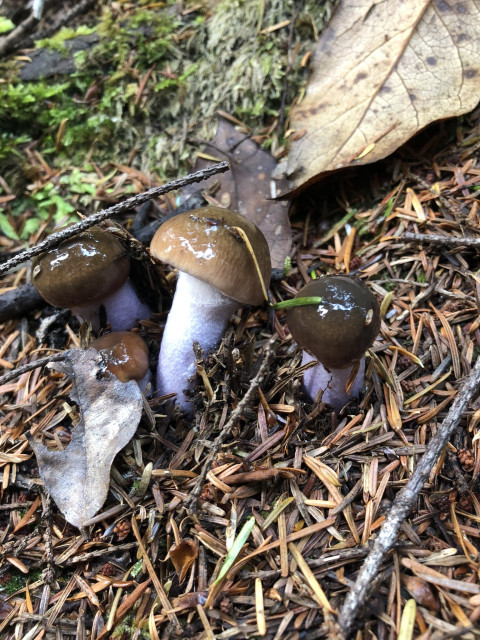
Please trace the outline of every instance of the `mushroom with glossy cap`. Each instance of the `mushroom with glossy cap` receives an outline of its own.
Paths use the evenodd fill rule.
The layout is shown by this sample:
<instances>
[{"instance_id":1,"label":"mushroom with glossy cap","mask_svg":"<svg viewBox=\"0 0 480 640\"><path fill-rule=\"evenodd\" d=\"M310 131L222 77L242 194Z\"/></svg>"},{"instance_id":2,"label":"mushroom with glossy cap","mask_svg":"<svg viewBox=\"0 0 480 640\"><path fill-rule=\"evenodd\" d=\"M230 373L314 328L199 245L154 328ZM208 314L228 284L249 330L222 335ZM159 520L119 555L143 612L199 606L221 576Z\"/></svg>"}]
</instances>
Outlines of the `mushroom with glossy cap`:
<instances>
[{"instance_id":1,"label":"mushroom with glossy cap","mask_svg":"<svg viewBox=\"0 0 480 640\"><path fill-rule=\"evenodd\" d=\"M149 354L147 345L144 339L138 334L125 331L118 331L105 334L93 341L90 346L100 352L103 358L106 370L115 375L120 381L125 383L135 379L143 393L151 380L151 373L149 367Z\"/></svg>"},{"instance_id":2,"label":"mushroom with glossy cap","mask_svg":"<svg viewBox=\"0 0 480 640\"><path fill-rule=\"evenodd\" d=\"M258 265L264 285L269 286L271 271L270 253L265 237L252 221L233 211L214 206L208 206L175 216L166 222L157 230L150 247L152 256L178 269L177 287L162 339L157 371L157 390L159 394L177 393L177 401L183 410L190 411L191 406L184 391L189 387L188 381L196 371L192 344L197 341L205 351L215 346L223 335L230 315L241 305L260 305L264 299L262 284L257 269Z\"/></svg>"},{"instance_id":3,"label":"mushroom with glossy cap","mask_svg":"<svg viewBox=\"0 0 480 640\"><path fill-rule=\"evenodd\" d=\"M63 242L57 247L35 258L33 262L32 277L33 283L41 297L53 306L70 309L74 314L91 323L96 333L100 328L101 306L113 331L132 329L138 320L150 317L153 313L146 304L140 301L128 277L130 270L130 261L121 242L111 234L98 228L94 227Z\"/></svg>"},{"instance_id":4,"label":"mushroom with glossy cap","mask_svg":"<svg viewBox=\"0 0 480 640\"><path fill-rule=\"evenodd\" d=\"M380 312L377 300L368 287L360 280L344 275L330 275L313 280L300 290L294 298L301 298L315 296L321 297L321 303L294 307L287 311L287 322L293 338L303 350L302 365L318 360L317 366L307 370L304 375L303 385L312 401L323 388L322 400L338 411L350 400L358 397L363 385L365 366L364 354L374 341L380 329ZM352 382L354 367L359 368Z\"/></svg>"}]
</instances>

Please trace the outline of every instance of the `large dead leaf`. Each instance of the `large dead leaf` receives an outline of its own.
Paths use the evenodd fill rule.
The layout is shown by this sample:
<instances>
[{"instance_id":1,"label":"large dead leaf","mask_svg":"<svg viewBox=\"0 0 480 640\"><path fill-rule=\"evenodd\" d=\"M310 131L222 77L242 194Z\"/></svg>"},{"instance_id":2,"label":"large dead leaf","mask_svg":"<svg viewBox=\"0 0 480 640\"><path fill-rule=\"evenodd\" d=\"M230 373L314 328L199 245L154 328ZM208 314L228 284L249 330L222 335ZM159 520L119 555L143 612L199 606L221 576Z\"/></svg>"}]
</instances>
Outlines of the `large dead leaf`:
<instances>
[{"instance_id":1,"label":"large dead leaf","mask_svg":"<svg viewBox=\"0 0 480 640\"><path fill-rule=\"evenodd\" d=\"M230 164L230 171L221 176L221 186L215 197L224 206L235 210L253 221L264 234L270 249L272 263L272 267L283 269L286 258L289 254L291 246L291 233L288 215L288 203L271 200L289 187L285 178L274 179L272 175L277 167L277 162L268 152L263 150L244 133L238 130L227 120L220 117L217 130L211 145L206 146L208 153L219 160L227 160ZM198 158L195 165L195 171L204 168L212 163L202 158ZM183 189L183 194L190 194L199 189L197 185L192 185ZM218 176L214 177L202 183L203 188L218 180Z\"/></svg>"},{"instance_id":2,"label":"large dead leaf","mask_svg":"<svg viewBox=\"0 0 480 640\"><path fill-rule=\"evenodd\" d=\"M305 134L291 145L286 173L297 188L318 179L322 173L349 166L371 163L385 157L429 123L468 112L478 104L480 89L480 6L476 0L426 0L341 0L330 24L320 39L312 64L312 74L303 100L292 110L291 125L298 132L305 129Z\"/></svg>"},{"instance_id":3,"label":"large dead leaf","mask_svg":"<svg viewBox=\"0 0 480 640\"><path fill-rule=\"evenodd\" d=\"M136 382L121 383L114 375L108 374L104 377L99 377L101 355L94 349L84 350L72 349L65 352L65 360L52 364L51 367L70 376L73 382L72 400L77 403L82 420L75 426L70 444L64 451L50 451L41 443L31 439L30 443L36 455L41 477L57 505L71 524L80 527L100 509L106 498L109 486L110 468L114 457L132 438L140 421L143 403L141 392Z\"/></svg>"}]
</instances>

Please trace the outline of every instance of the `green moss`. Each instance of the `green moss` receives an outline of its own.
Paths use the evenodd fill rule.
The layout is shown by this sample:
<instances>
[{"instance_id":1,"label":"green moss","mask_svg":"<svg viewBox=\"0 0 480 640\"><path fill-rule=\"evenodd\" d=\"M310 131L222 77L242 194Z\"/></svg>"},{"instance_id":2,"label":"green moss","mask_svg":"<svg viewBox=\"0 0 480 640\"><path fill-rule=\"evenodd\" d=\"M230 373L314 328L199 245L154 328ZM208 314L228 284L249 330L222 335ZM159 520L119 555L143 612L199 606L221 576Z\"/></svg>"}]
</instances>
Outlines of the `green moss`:
<instances>
[{"instance_id":1,"label":"green moss","mask_svg":"<svg viewBox=\"0 0 480 640\"><path fill-rule=\"evenodd\" d=\"M299 15L296 0L272 0L264 4L254 0L221 0L210 15L206 9L183 17L175 11L177 3L169 0L165 8L149 8L149 2L138 3L137 9L122 16L106 7L95 29L99 37L99 45L75 54L76 72L68 76L26 83L18 80L14 65L8 68L7 79L0 89L0 172L14 191L24 196L21 205L44 214L48 202L53 221L70 214L68 205L90 207L96 191L74 172L85 173L86 159L92 157L99 166L107 162L125 164L136 149L131 165L144 172L155 172L167 179L186 172L191 168L198 145L194 140L212 138L216 128L218 110L222 109L239 118L256 133L280 116L282 99L287 106L282 116L288 118L288 106L306 81L306 69L300 65L303 55L314 48L316 36L331 11L331 2L305 1ZM32 175L20 146L31 141L51 167L61 171L62 180L55 180L53 192L31 195ZM66 41L80 33L91 33L93 29L85 27L76 31L62 29L54 37L36 44L64 51ZM277 137L268 137L263 146L274 149L284 143L280 127ZM289 19L290 25L271 31L263 31ZM13 229L22 236L36 226L32 223L28 229ZM296 59L288 58L295 49ZM15 212L24 211L17 204Z\"/></svg>"},{"instance_id":2,"label":"green moss","mask_svg":"<svg viewBox=\"0 0 480 640\"><path fill-rule=\"evenodd\" d=\"M51 50L55 50L67 55L68 49L65 44L66 41L82 35L89 35L95 32L95 28L83 25L74 30L63 26L57 33L55 33L52 37L38 40L35 42L36 48L47 48Z\"/></svg>"},{"instance_id":3,"label":"green moss","mask_svg":"<svg viewBox=\"0 0 480 640\"><path fill-rule=\"evenodd\" d=\"M130 638L138 631L138 627L135 623L135 613L131 613L126 616L115 628L112 632L111 638L115 639ZM150 640L151 637L148 631L148 620L140 630L140 634L135 636L139 640Z\"/></svg>"},{"instance_id":4,"label":"green moss","mask_svg":"<svg viewBox=\"0 0 480 640\"><path fill-rule=\"evenodd\" d=\"M20 157L21 155L20 150L22 145L30 141L31 137L25 134L21 135L16 135L12 133L2 132L0 135L0 162L13 155Z\"/></svg>"},{"instance_id":5,"label":"green moss","mask_svg":"<svg viewBox=\"0 0 480 640\"><path fill-rule=\"evenodd\" d=\"M154 169L162 175L170 176L177 172L183 158L192 156L196 147L190 146L185 137L186 129L189 137L210 140L213 136L216 128L218 108L236 116L257 132L279 116L283 96L287 109L283 115L288 117L288 107L306 80L306 69L300 66L302 57L315 46L315 37L329 14L331 3L305 2L301 16L296 14L297 4L290 0L275 0L265 4L264 14L259 16L259 8L263 5L256 0L223 0L216 5L214 13L209 19L198 25L190 39L181 40L182 58L174 61L172 68L174 72L180 72L193 60L197 67L181 89L181 102L169 100L165 103L153 102L148 105L150 113L165 123L164 130L154 135L148 147L149 154L153 154ZM262 33L264 29L278 24L286 20L294 21L293 35L290 42L291 25L272 32ZM289 54L294 49L298 50L293 64L289 65ZM284 143L280 136L276 146Z\"/></svg>"},{"instance_id":6,"label":"green moss","mask_svg":"<svg viewBox=\"0 0 480 640\"><path fill-rule=\"evenodd\" d=\"M47 101L53 101L61 99L62 94L69 88L69 83L54 84L50 85L43 82L25 84L20 82L16 84L0 84L0 119L6 118L3 122L9 121L9 128L14 128L20 124L30 123L35 122L39 124L48 124L50 117L48 113L48 108Z\"/></svg>"},{"instance_id":7,"label":"green moss","mask_svg":"<svg viewBox=\"0 0 480 640\"><path fill-rule=\"evenodd\" d=\"M15 594L18 590L23 589L26 585L28 578L31 584L36 581L40 578L41 574L41 570L33 570L27 575L19 573L13 574L9 581L4 585L0 588L0 592L4 591L3 592L9 595Z\"/></svg>"},{"instance_id":8,"label":"green moss","mask_svg":"<svg viewBox=\"0 0 480 640\"><path fill-rule=\"evenodd\" d=\"M396 287L396 284L392 282L385 282L383 285L386 291L389 292L394 291ZM385 279L389 278L389 274L388 274Z\"/></svg>"},{"instance_id":9,"label":"green moss","mask_svg":"<svg viewBox=\"0 0 480 640\"><path fill-rule=\"evenodd\" d=\"M0 16L0 34L4 34L7 33L15 28L15 26L13 22L9 19L3 16Z\"/></svg>"},{"instance_id":10,"label":"green moss","mask_svg":"<svg viewBox=\"0 0 480 640\"><path fill-rule=\"evenodd\" d=\"M26 583L26 576L19 574L14 574L11 578L1 589L9 595L11 595L21 589L25 587Z\"/></svg>"}]
</instances>

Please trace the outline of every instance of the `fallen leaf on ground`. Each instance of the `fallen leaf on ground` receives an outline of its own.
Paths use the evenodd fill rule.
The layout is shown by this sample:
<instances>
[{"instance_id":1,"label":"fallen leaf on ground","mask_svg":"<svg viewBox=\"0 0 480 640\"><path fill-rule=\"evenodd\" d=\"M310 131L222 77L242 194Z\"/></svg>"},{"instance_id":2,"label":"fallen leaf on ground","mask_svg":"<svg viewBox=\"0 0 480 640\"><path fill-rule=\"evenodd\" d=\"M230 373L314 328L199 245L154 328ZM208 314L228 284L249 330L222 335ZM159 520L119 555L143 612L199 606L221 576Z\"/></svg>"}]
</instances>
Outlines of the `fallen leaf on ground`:
<instances>
[{"instance_id":1,"label":"fallen leaf on ground","mask_svg":"<svg viewBox=\"0 0 480 640\"><path fill-rule=\"evenodd\" d=\"M122 383L113 375L108 373L103 377L98 377L102 356L94 349L72 349L65 352L65 359L49 366L68 375L73 382L72 400L77 403L82 418L74 428L70 445L63 451L48 450L40 441L29 440L37 458L41 478L68 522L80 528L88 520L94 516L104 503L108 491L111 465L115 455L128 443L135 433L141 417L143 400L138 384L134 381Z\"/></svg>"},{"instance_id":2,"label":"fallen leaf on ground","mask_svg":"<svg viewBox=\"0 0 480 640\"><path fill-rule=\"evenodd\" d=\"M407 590L415 600L419 604L426 607L431 610L436 611L438 610L438 604L431 588L428 583L415 576L401 575L401 581Z\"/></svg>"},{"instance_id":3,"label":"fallen leaf on ground","mask_svg":"<svg viewBox=\"0 0 480 640\"><path fill-rule=\"evenodd\" d=\"M177 545L173 545L168 554L168 558L171 560L177 574L180 585L184 580L188 571L198 555L198 548L194 541L189 539L182 539Z\"/></svg>"},{"instance_id":4,"label":"fallen leaf on ground","mask_svg":"<svg viewBox=\"0 0 480 640\"><path fill-rule=\"evenodd\" d=\"M208 153L219 161L226 160L230 165L230 171L222 175L220 188L215 197L221 205L237 211L254 222L264 234L270 249L272 263L272 267L283 269L285 260L291 250L291 233L288 215L288 203L271 199L288 189L288 182L283 179L274 179L272 175L277 166L277 161L266 151L262 149L243 132L239 131L227 120L220 117L215 137L207 147ZM199 157L195 164L195 171L205 168L213 163ZM183 189L182 194L187 196L199 189L197 185L192 185ZM209 185L218 180L218 175L201 183L205 190Z\"/></svg>"},{"instance_id":5,"label":"fallen leaf on ground","mask_svg":"<svg viewBox=\"0 0 480 640\"><path fill-rule=\"evenodd\" d=\"M291 144L286 173L296 188L303 187L319 178L324 173L344 167L367 164L386 157L425 126L437 120L460 115L473 109L479 101L480 83L480 39L478 35L480 7L475 0L456 1L402 0L366 1L342 0L329 25L321 37L312 62L312 74L303 100L292 110L291 129L305 131L305 135Z\"/></svg>"}]
</instances>

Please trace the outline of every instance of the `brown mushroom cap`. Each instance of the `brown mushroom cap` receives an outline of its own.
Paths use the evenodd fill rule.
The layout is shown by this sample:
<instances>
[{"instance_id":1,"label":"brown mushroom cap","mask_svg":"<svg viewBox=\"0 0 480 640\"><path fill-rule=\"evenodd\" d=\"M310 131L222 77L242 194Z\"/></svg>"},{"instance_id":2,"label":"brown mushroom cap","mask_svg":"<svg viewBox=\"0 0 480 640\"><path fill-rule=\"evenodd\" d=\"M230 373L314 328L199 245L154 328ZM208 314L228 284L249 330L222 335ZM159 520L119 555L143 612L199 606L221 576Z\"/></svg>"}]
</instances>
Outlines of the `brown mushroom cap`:
<instances>
[{"instance_id":1,"label":"brown mushroom cap","mask_svg":"<svg viewBox=\"0 0 480 640\"><path fill-rule=\"evenodd\" d=\"M362 281L348 276L340 275L331 275L314 280L301 289L295 297L321 296L322 302L318 304L294 307L287 311L287 322L293 338L301 348L311 352L327 369L343 369L351 366L361 358L374 341L380 329L380 312L378 303L374 295Z\"/></svg>"},{"instance_id":2,"label":"brown mushroom cap","mask_svg":"<svg viewBox=\"0 0 480 640\"><path fill-rule=\"evenodd\" d=\"M122 382L127 382L131 380L142 380L149 369L148 348L144 340L140 335L129 332L114 332L104 335L92 342L90 346L103 354L106 364L106 368L118 378Z\"/></svg>"},{"instance_id":3,"label":"brown mushroom cap","mask_svg":"<svg viewBox=\"0 0 480 640\"><path fill-rule=\"evenodd\" d=\"M160 226L153 239L150 248L151 254L158 259L211 285L227 296L243 304L261 305L263 298L262 289L253 259L244 241L235 227L242 229L248 238L255 255L267 289L272 275L269 249L264 236L252 221L233 211L214 206L208 206L199 209L176 215Z\"/></svg>"},{"instance_id":4,"label":"brown mushroom cap","mask_svg":"<svg viewBox=\"0 0 480 640\"><path fill-rule=\"evenodd\" d=\"M123 285L129 274L130 262L121 243L111 234L98 228L91 229L63 242L56 248L35 258L33 262L33 283L41 297L52 305L63 308L79 307L98 303L116 291Z\"/></svg>"}]
</instances>

